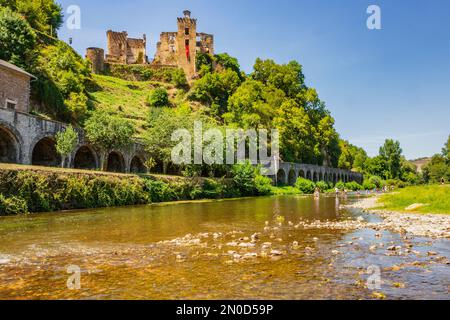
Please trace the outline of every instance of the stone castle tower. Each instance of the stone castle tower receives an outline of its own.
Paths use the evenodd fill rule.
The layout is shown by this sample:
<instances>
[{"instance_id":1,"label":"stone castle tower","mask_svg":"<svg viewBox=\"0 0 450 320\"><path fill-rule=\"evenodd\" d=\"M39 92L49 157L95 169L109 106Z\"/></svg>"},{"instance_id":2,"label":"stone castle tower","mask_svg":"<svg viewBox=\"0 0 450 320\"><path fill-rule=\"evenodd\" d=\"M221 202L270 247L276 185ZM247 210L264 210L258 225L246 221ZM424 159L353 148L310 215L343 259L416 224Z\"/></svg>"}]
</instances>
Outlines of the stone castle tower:
<instances>
[{"instance_id":1,"label":"stone castle tower","mask_svg":"<svg viewBox=\"0 0 450 320\"><path fill-rule=\"evenodd\" d=\"M184 70L188 79L195 77L197 71L195 67L196 61L196 56L197 52L214 54L214 39L213 35L204 33L197 33L197 20L192 18L191 17L191 12L187 10L183 11L184 17L177 18L177 32L162 32L160 36L160 40L157 44L157 48L153 64L158 65L178 66Z\"/></svg>"},{"instance_id":2,"label":"stone castle tower","mask_svg":"<svg viewBox=\"0 0 450 320\"><path fill-rule=\"evenodd\" d=\"M138 39L128 38L127 32L107 31L107 52L106 57L102 48L88 48L86 52L86 58L91 61L93 73L101 73L104 69L104 64L147 64L151 67L178 67L184 70L188 80L192 79L197 75L196 64L196 56L198 52L205 53L214 54L214 36L210 34L197 32L197 20L191 17L191 11L185 10L182 17L177 18L177 32L162 32L160 35L160 40L157 44L155 57L153 61L150 65L146 53L146 47L147 41L145 33L142 39Z\"/></svg>"}]
</instances>

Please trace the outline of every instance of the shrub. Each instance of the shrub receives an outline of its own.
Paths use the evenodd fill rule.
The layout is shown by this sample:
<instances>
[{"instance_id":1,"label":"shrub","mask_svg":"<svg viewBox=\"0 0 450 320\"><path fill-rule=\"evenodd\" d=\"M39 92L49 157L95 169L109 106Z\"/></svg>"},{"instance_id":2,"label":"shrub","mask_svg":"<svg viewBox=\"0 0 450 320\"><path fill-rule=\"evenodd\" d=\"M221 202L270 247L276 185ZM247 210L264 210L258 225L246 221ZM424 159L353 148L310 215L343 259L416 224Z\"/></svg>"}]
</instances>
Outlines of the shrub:
<instances>
[{"instance_id":1,"label":"shrub","mask_svg":"<svg viewBox=\"0 0 450 320\"><path fill-rule=\"evenodd\" d=\"M5 198L2 193L1 195L0 193L0 216L3 215L9 215L27 213L28 211L27 202L23 199L19 197L11 196L13 197Z\"/></svg>"},{"instance_id":2,"label":"shrub","mask_svg":"<svg viewBox=\"0 0 450 320\"><path fill-rule=\"evenodd\" d=\"M306 194L311 194L314 192L315 186L314 182L311 181L303 178L301 177L299 177L296 182L295 185L295 187L303 193Z\"/></svg>"},{"instance_id":3,"label":"shrub","mask_svg":"<svg viewBox=\"0 0 450 320\"><path fill-rule=\"evenodd\" d=\"M329 186L327 182L323 181L320 181L316 183L316 187L318 187L322 193L323 192L324 192L329 189Z\"/></svg>"},{"instance_id":4,"label":"shrub","mask_svg":"<svg viewBox=\"0 0 450 320\"><path fill-rule=\"evenodd\" d=\"M376 185L377 189L378 188L382 187L384 183L382 179L383 178L381 178L377 176L372 176L369 178L369 182Z\"/></svg>"},{"instance_id":5,"label":"shrub","mask_svg":"<svg viewBox=\"0 0 450 320\"><path fill-rule=\"evenodd\" d=\"M350 182L349 182L345 184L345 188L349 190L354 191L362 190L362 186L356 182L354 181Z\"/></svg>"},{"instance_id":6,"label":"shrub","mask_svg":"<svg viewBox=\"0 0 450 320\"><path fill-rule=\"evenodd\" d=\"M149 201L152 202L162 202L167 201L174 200L175 195L168 184L162 181L155 180L151 179L144 179L145 189L144 189L149 195Z\"/></svg>"},{"instance_id":7,"label":"shrub","mask_svg":"<svg viewBox=\"0 0 450 320\"><path fill-rule=\"evenodd\" d=\"M257 175L254 179L255 183L255 187L258 194L261 195L268 195L272 193L272 181L269 177L261 175Z\"/></svg>"},{"instance_id":8,"label":"shrub","mask_svg":"<svg viewBox=\"0 0 450 320\"><path fill-rule=\"evenodd\" d=\"M168 94L167 90L163 88L157 88L152 91L149 96L147 100L148 104L152 107L165 107L169 105L169 101Z\"/></svg>"},{"instance_id":9,"label":"shrub","mask_svg":"<svg viewBox=\"0 0 450 320\"><path fill-rule=\"evenodd\" d=\"M373 183L368 180L364 180L363 185L362 183L362 188L365 190L372 190L376 188L377 186Z\"/></svg>"},{"instance_id":10,"label":"shrub","mask_svg":"<svg viewBox=\"0 0 450 320\"><path fill-rule=\"evenodd\" d=\"M232 170L233 180L234 186L239 193L243 196L249 196L254 194L256 190L255 183L255 175L256 177L255 169L250 162L247 162L243 164L237 164L233 165Z\"/></svg>"},{"instance_id":11,"label":"shrub","mask_svg":"<svg viewBox=\"0 0 450 320\"><path fill-rule=\"evenodd\" d=\"M339 188L337 189L341 190L345 189L345 185L344 182L340 181L338 181L335 186L335 188Z\"/></svg>"},{"instance_id":12,"label":"shrub","mask_svg":"<svg viewBox=\"0 0 450 320\"><path fill-rule=\"evenodd\" d=\"M171 82L178 88L186 88L188 85L187 79L183 69L175 69L172 73L172 77Z\"/></svg>"}]
</instances>

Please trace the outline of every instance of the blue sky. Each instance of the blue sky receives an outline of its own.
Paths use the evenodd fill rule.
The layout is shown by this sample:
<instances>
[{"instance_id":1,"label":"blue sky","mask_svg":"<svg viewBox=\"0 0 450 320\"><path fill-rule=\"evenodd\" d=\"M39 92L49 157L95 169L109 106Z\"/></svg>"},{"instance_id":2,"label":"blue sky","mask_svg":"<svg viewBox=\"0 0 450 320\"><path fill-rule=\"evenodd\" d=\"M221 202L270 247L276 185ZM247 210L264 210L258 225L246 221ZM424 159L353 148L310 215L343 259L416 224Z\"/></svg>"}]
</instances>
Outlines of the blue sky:
<instances>
[{"instance_id":1,"label":"blue sky","mask_svg":"<svg viewBox=\"0 0 450 320\"><path fill-rule=\"evenodd\" d=\"M130 37L141 37L143 33L147 34L148 57L152 57L161 31L176 31L176 17L181 16L184 9L192 10L192 16L198 19L198 31L215 34L215 52L226 52L238 58L241 66L246 72L250 72L256 57L270 58L280 63L296 60L302 64L308 85L315 87L336 120L336 127L341 137L366 149L371 156L375 155L386 137L399 140L407 158L412 159L439 153L450 132L450 0L373 0L369 1L361 0L281 0L273 1L261 0L229 1L207 0L60 0L61 6L78 5L81 9L81 30L68 30L64 25L59 32L60 38L67 41L69 37L73 38L73 47L84 56L85 48L93 46L106 47L106 30L127 31ZM372 3L381 7L382 30L369 30L366 26L367 15L366 10Z\"/></svg>"}]
</instances>

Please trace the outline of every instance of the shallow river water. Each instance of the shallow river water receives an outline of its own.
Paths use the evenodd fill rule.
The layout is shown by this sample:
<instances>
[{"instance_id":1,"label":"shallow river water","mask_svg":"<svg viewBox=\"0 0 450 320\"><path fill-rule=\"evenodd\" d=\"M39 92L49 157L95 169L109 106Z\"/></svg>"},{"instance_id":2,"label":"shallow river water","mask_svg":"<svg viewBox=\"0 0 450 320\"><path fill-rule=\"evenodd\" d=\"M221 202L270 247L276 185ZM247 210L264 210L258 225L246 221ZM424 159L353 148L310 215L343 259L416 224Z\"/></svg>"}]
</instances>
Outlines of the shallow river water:
<instances>
[{"instance_id":1,"label":"shallow river water","mask_svg":"<svg viewBox=\"0 0 450 320\"><path fill-rule=\"evenodd\" d=\"M354 202L355 198L341 199L333 197L281 196L207 202L180 203L103 209L0 218L0 299L368 299L384 297L388 299L449 299L450 240L406 236L388 231L377 231L369 229L347 230L298 225L302 221L341 221L353 219L376 221L379 217L353 209L344 209L343 204ZM411 248L409 253L393 253L386 248L392 245ZM79 283L73 280L80 268Z\"/></svg>"}]
</instances>

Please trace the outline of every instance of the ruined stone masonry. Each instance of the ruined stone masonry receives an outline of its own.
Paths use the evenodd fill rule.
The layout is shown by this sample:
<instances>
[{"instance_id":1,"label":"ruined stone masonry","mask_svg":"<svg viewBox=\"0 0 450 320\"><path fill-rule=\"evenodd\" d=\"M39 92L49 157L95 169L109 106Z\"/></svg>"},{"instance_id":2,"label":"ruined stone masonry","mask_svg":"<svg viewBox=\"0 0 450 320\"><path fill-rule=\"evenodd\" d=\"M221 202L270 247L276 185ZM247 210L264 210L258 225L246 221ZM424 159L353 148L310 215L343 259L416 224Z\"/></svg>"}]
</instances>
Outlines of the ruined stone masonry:
<instances>
[{"instance_id":1,"label":"ruined stone masonry","mask_svg":"<svg viewBox=\"0 0 450 320\"><path fill-rule=\"evenodd\" d=\"M91 47L86 49L86 58L92 62L92 69L94 73L99 73L103 72L105 63L126 64L142 64L151 67L162 67L166 66L183 68L188 80L195 78L197 72L196 67L196 56L198 52L214 54L214 36L210 34L197 32L197 20L191 17L191 12L187 10L183 12L184 16L177 18L177 31L173 32L162 32L160 35L160 40L156 45L156 53L154 59L150 62L146 54L146 47L147 41L145 33L142 39L137 39L129 38L126 31L121 32L107 31L107 52L106 57L103 49Z\"/></svg>"},{"instance_id":2,"label":"ruined stone masonry","mask_svg":"<svg viewBox=\"0 0 450 320\"><path fill-rule=\"evenodd\" d=\"M185 16L177 19L177 32L162 32L160 36L160 40L157 44L157 49L153 63L156 64L177 66L183 68L188 79L192 79L196 74L196 56L198 52L205 53L214 54L214 39L213 35L204 33L197 33L197 20L192 18L191 17L191 12L187 10L183 12Z\"/></svg>"}]
</instances>

